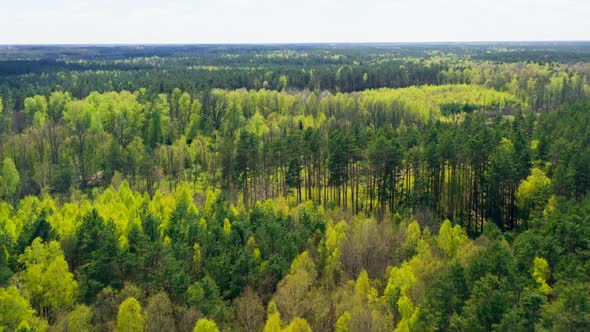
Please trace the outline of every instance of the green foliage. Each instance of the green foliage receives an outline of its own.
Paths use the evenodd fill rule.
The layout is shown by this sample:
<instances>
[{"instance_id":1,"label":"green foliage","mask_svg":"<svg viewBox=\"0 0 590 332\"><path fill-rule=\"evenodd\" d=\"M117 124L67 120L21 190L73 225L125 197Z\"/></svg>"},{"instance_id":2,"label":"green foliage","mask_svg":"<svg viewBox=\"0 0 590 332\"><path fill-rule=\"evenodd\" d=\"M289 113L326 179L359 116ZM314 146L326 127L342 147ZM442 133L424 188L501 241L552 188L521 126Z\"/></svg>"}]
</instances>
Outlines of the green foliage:
<instances>
[{"instance_id":1,"label":"green foliage","mask_svg":"<svg viewBox=\"0 0 590 332\"><path fill-rule=\"evenodd\" d=\"M174 308L172 303L166 293L160 292L150 298L145 309L145 331L162 331L173 330L175 326L174 315Z\"/></svg>"},{"instance_id":2,"label":"green foliage","mask_svg":"<svg viewBox=\"0 0 590 332\"><path fill-rule=\"evenodd\" d=\"M191 306L196 308L205 316L213 318L217 321L223 321L228 314L226 306L220 294L219 288L213 279L206 275L202 280L196 282L189 287L187 291L187 303Z\"/></svg>"},{"instance_id":3,"label":"green foliage","mask_svg":"<svg viewBox=\"0 0 590 332\"><path fill-rule=\"evenodd\" d=\"M466 280L464 268L460 263L454 262L449 267L448 271L435 278L428 289L426 290L423 310L419 318L426 326L444 331L452 330L450 318L455 317L462 313L464 303L468 299L470 291Z\"/></svg>"},{"instance_id":4,"label":"green foliage","mask_svg":"<svg viewBox=\"0 0 590 332\"><path fill-rule=\"evenodd\" d=\"M514 295L509 291L507 282L502 280L491 274L487 274L475 283L471 291L471 297L465 302L464 313L465 320L460 322L458 326L466 330L481 331L489 331L501 322L503 314L507 312L514 300Z\"/></svg>"},{"instance_id":5,"label":"green foliage","mask_svg":"<svg viewBox=\"0 0 590 332\"><path fill-rule=\"evenodd\" d=\"M552 303L547 303L543 308L543 312L542 325L546 328L556 330L584 330L590 323L590 309L588 295L589 285L587 282L582 284L570 285L564 284L554 290L558 297Z\"/></svg>"},{"instance_id":6,"label":"green foliage","mask_svg":"<svg viewBox=\"0 0 590 332\"><path fill-rule=\"evenodd\" d=\"M130 331L135 330L396 331L585 330L588 325L588 276L590 272L590 200L590 125L587 46L503 46L507 51L481 44L427 47L239 47L203 46L147 47L130 51L124 47L92 49L92 57L84 46L69 54L67 61L29 61L26 56L47 57L28 47L18 48L24 59L4 65L5 54L0 50L0 149L3 159L0 187L0 282L0 330ZM549 59L573 59L578 64L548 63ZM117 50L116 60L103 56Z\"/></svg>"},{"instance_id":7,"label":"green foliage","mask_svg":"<svg viewBox=\"0 0 590 332\"><path fill-rule=\"evenodd\" d=\"M93 301L97 293L102 289L108 286L119 286L119 281L115 274L115 260L117 256L117 242L115 228L112 222L105 222L98 214L97 210L93 210L82 218L82 222L77 231L77 255L78 269L83 277L80 283L80 298L85 302L89 303Z\"/></svg>"}]
</instances>

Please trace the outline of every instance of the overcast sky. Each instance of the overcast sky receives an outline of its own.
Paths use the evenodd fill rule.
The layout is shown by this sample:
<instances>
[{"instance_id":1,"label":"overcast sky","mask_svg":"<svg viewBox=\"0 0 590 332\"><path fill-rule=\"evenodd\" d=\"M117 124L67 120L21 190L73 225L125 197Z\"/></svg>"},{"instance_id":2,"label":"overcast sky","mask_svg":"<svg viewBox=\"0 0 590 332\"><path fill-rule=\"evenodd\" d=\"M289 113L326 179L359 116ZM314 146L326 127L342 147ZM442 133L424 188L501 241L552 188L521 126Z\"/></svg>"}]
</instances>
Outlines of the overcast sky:
<instances>
[{"instance_id":1,"label":"overcast sky","mask_svg":"<svg viewBox=\"0 0 590 332\"><path fill-rule=\"evenodd\" d=\"M535 40L590 40L590 0L289 0L96 0L0 0L0 44L103 43L280 43L307 42L412 42L435 41L512 41Z\"/></svg>"}]
</instances>

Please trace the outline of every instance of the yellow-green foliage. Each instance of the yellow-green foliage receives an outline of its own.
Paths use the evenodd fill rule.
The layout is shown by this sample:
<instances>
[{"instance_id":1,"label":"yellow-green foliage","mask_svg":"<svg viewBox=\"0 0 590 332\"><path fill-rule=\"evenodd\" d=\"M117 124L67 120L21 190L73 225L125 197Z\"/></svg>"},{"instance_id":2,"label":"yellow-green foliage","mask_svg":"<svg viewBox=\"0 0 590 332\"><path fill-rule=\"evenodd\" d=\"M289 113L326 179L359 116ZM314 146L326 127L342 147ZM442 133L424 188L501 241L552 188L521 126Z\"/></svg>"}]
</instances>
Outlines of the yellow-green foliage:
<instances>
[{"instance_id":1,"label":"yellow-green foliage","mask_svg":"<svg viewBox=\"0 0 590 332\"><path fill-rule=\"evenodd\" d=\"M335 326L335 331L338 332L349 332L350 330L350 323L352 318L350 313L346 310L338 319Z\"/></svg>"},{"instance_id":2,"label":"yellow-green foliage","mask_svg":"<svg viewBox=\"0 0 590 332\"><path fill-rule=\"evenodd\" d=\"M290 210L289 203L285 197L278 197L272 199L266 200L262 205L266 213L273 214L281 215L285 217L289 216Z\"/></svg>"},{"instance_id":3,"label":"yellow-green foliage","mask_svg":"<svg viewBox=\"0 0 590 332\"><path fill-rule=\"evenodd\" d=\"M73 235L80 223L81 217L90 211L92 207L88 201L85 200L81 202L76 202L66 203L60 207L53 210L53 213L46 217L48 221L61 237L66 238Z\"/></svg>"},{"instance_id":4,"label":"yellow-green foliage","mask_svg":"<svg viewBox=\"0 0 590 332\"><path fill-rule=\"evenodd\" d=\"M519 184L516 194L516 203L519 208L526 210L536 205L541 208L543 207L549 197L550 193L551 180L547 177L543 171L537 168L533 168L530 175Z\"/></svg>"},{"instance_id":5,"label":"yellow-green foliage","mask_svg":"<svg viewBox=\"0 0 590 332\"><path fill-rule=\"evenodd\" d=\"M336 330L341 331L374 330L393 330L393 322L384 301L379 296L378 289L372 284L380 284L380 280L371 281L367 272L362 270L356 280L350 280L333 291L334 298L339 300L336 303L336 315L339 317L336 323Z\"/></svg>"},{"instance_id":6,"label":"yellow-green foliage","mask_svg":"<svg viewBox=\"0 0 590 332\"><path fill-rule=\"evenodd\" d=\"M93 313L91 308L85 305L78 305L73 311L68 314L67 321L67 330L85 332L95 331L92 322Z\"/></svg>"},{"instance_id":7,"label":"yellow-green foliage","mask_svg":"<svg viewBox=\"0 0 590 332\"><path fill-rule=\"evenodd\" d=\"M444 252L447 257L451 259L455 257L459 248L469 240L464 230L458 225L452 226L450 221L448 219L444 221L439 230L439 234L436 238L437 243L440 249Z\"/></svg>"},{"instance_id":8,"label":"yellow-green foliage","mask_svg":"<svg viewBox=\"0 0 590 332\"><path fill-rule=\"evenodd\" d=\"M401 319L398 324L395 330L397 332L408 332L416 330L416 324L418 320L419 314L419 308L414 306L411 299L407 295L402 295L399 299L397 303L398 311L401 317Z\"/></svg>"},{"instance_id":9,"label":"yellow-green foliage","mask_svg":"<svg viewBox=\"0 0 590 332\"><path fill-rule=\"evenodd\" d=\"M326 260L325 265L327 280L334 280L334 275L339 273L341 268L341 260L342 248L347 237L348 226L345 221L341 221L334 226L333 221L329 221L327 225L325 238L324 242L323 253Z\"/></svg>"},{"instance_id":10,"label":"yellow-green foliage","mask_svg":"<svg viewBox=\"0 0 590 332\"><path fill-rule=\"evenodd\" d=\"M20 176L13 159L9 158L5 158L3 161L2 166L0 177L0 195L2 195L8 199L12 199L13 194L17 191L20 180Z\"/></svg>"},{"instance_id":11,"label":"yellow-green foliage","mask_svg":"<svg viewBox=\"0 0 590 332\"><path fill-rule=\"evenodd\" d=\"M168 195L164 196L161 191L158 190L154 195L149 205L149 211L163 222L166 223L168 220L169 215L170 215L175 204L174 198Z\"/></svg>"},{"instance_id":12,"label":"yellow-green foliage","mask_svg":"<svg viewBox=\"0 0 590 332\"><path fill-rule=\"evenodd\" d=\"M297 273L304 272L309 274L314 280L316 276L316 266L314 262L307 251L305 251L294 259L291 265L289 273L292 275L296 275Z\"/></svg>"},{"instance_id":13,"label":"yellow-green foliage","mask_svg":"<svg viewBox=\"0 0 590 332\"><path fill-rule=\"evenodd\" d=\"M396 89L386 88L350 93L335 93L323 92L319 95L300 92L281 92L264 89L258 90L239 89L230 91L214 90L214 94L223 95L228 101L227 110L234 126L251 132L260 137L271 134L280 134L280 128L291 127L301 125L305 128L318 128L338 114L357 113L369 118L382 111L398 113L404 120L412 122L418 121L425 122L441 118L440 106L444 104L468 104L492 109L519 104L519 99L511 93L498 91L478 85L455 84L432 86L417 86ZM309 113L309 109L318 109L319 112Z\"/></svg>"},{"instance_id":14,"label":"yellow-green foliage","mask_svg":"<svg viewBox=\"0 0 590 332\"><path fill-rule=\"evenodd\" d=\"M468 104L491 107L494 104L503 107L509 104L517 104L519 100L513 95L506 92L501 92L483 87L478 85L462 85L417 86L399 89L390 89L386 88L359 92L361 108L366 111L371 109L371 105L379 104L391 109L400 108L416 117L419 120L424 122L437 119L441 117L440 106L444 104Z\"/></svg>"},{"instance_id":15,"label":"yellow-green foliage","mask_svg":"<svg viewBox=\"0 0 590 332\"><path fill-rule=\"evenodd\" d=\"M282 324L281 317L280 313L274 301L271 301L268 306L267 311L267 320L265 325L263 329L264 332L310 332L312 331L311 327L308 322L304 319L299 317L295 317L290 323L289 325L282 329Z\"/></svg>"},{"instance_id":16,"label":"yellow-green foliage","mask_svg":"<svg viewBox=\"0 0 590 332\"><path fill-rule=\"evenodd\" d=\"M15 240L17 239L26 223L39 217L42 211L43 207L39 198L32 196L27 196L19 202L18 207L14 209L7 205L2 205L3 213L4 215L8 215L12 225L7 225L8 233L13 235Z\"/></svg>"},{"instance_id":17,"label":"yellow-green foliage","mask_svg":"<svg viewBox=\"0 0 590 332\"><path fill-rule=\"evenodd\" d=\"M295 222L299 222L304 214L313 219L323 219L324 213L324 208L321 206L317 206L311 201L306 201L289 210L291 216Z\"/></svg>"},{"instance_id":18,"label":"yellow-green foliage","mask_svg":"<svg viewBox=\"0 0 590 332\"><path fill-rule=\"evenodd\" d=\"M206 199L203 208L203 212L206 214L204 215L213 216L215 212L213 208L219 194L219 192L216 192L209 188L206 192Z\"/></svg>"},{"instance_id":19,"label":"yellow-green foliage","mask_svg":"<svg viewBox=\"0 0 590 332\"><path fill-rule=\"evenodd\" d=\"M18 235L20 232L21 225L17 224L16 220L12 218L13 211L13 207L9 203L5 202L0 202L0 229L2 233L8 235L13 241L17 239Z\"/></svg>"},{"instance_id":20,"label":"yellow-green foliage","mask_svg":"<svg viewBox=\"0 0 590 332\"><path fill-rule=\"evenodd\" d=\"M231 234L232 228L230 220L228 218L224 218L224 225L223 227L225 235L228 236Z\"/></svg>"},{"instance_id":21,"label":"yellow-green foliage","mask_svg":"<svg viewBox=\"0 0 590 332\"><path fill-rule=\"evenodd\" d=\"M390 267L388 274L389 278L384 292L383 301L398 311L401 319L397 326L395 331L411 331L415 330L420 309L416 302L424 297L425 288L424 283L438 273L444 266L444 262L438 257L434 255L430 244L433 240L427 227L420 235L419 225L415 221L408 224L405 244L406 248L415 244L415 254L408 260L404 262L399 266ZM454 230L447 221L442 233L436 240L447 257L452 257L460 245L468 240L458 225Z\"/></svg>"},{"instance_id":22,"label":"yellow-green foliage","mask_svg":"<svg viewBox=\"0 0 590 332\"><path fill-rule=\"evenodd\" d=\"M198 242L194 244L193 248L194 252L193 257L193 270L194 270L196 274L200 273L202 269L203 260L201 248L200 244Z\"/></svg>"},{"instance_id":23,"label":"yellow-green foliage","mask_svg":"<svg viewBox=\"0 0 590 332\"><path fill-rule=\"evenodd\" d=\"M68 265L61 250L60 245L57 241L53 241L48 244L43 243L41 239L37 237L19 258L19 262L26 268L19 275L23 283L21 289L32 305L36 309L40 312L48 312L50 316L55 317L59 314L73 307L78 285L69 269Z\"/></svg>"},{"instance_id":24,"label":"yellow-green foliage","mask_svg":"<svg viewBox=\"0 0 590 332\"><path fill-rule=\"evenodd\" d=\"M550 269L548 263L544 258L540 257L535 257L533 263L533 270L532 274L539 286L539 289L543 294L548 295L550 294L552 290L550 286L546 283L550 276Z\"/></svg>"},{"instance_id":25,"label":"yellow-green foliage","mask_svg":"<svg viewBox=\"0 0 590 332\"><path fill-rule=\"evenodd\" d=\"M286 314L284 318L288 321L293 318L300 316L309 311L311 294L311 288L315 281L317 274L315 264L306 250L293 261L288 275L279 282L277 292L275 293L274 300L278 309Z\"/></svg>"},{"instance_id":26,"label":"yellow-green foliage","mask_svg":"<svg viewBox=\"0 0 590 332\"><path fill-rule=\"evenodd\" d=\"M280 332L282 328L281 325L282 325L281 320L280 313L274 301L271 301L268 306L267 311L267 320L263 330L265 332Z\"/></svg>"},{"instance_id":27,"label":"yellow-green foliage","mask_svg":"<svg viewBox=\"0 0 590 332\"><path fill-rule=\"evenodd\" d=\"M24 323L29 326L34 327L36 331L43 331L47 328L47 323L35 317L35 311L30 305L26 298L21 295L16 287L11 286L7 288L0 288L0 331L11 331L16 330L17 327Z\"/></svg>"},{"instance_id":28,"label":"yellow-green foliage","mask_svg":"<svg viewBox=\"0 0 590 332\"><path fill-rule=\"evenodd\" d=\"M245 129L251 132L260 137L261 136L266 135L270 130L266 124L264 118L261 114L261 113L257 111L248 121Z\"/></svg>"},{"instance_id":29,"label":"yellow-green foliage","mask_svg":"<svg viewBox=\"0 0 590 332\"><path fill-rule=\"evenodd\" d=\"M219 329L214 321L207 319L199 319L196 323L193 332L219 332Z\"/></svg>"},{"instance_id":30,"label":"yellow-green foliage","mask_svg":"<svg viewBox=\"0 0 590 332\"><path fill-rule=\"evenodd\" d=\"M246 249L247 247L248 251L252 253L256 259L260 259L261 252L255 239L254 236L250 236L246 244Z\"/></svg>"},{"instance_id":31,"label":"yellow-green foliage","mask_svg":"<svg viewBox=\"0 0 590 332\"><path fill-rule=\"evenodd\" d=\"M393 298L398 291L402 294L409 293L411 290L418 282L413 270L409 263L405 262L399 267L392 267L389 272L389 277L386 288L384 294L387 300Z\"/></svg>"},{"instance_id":32,"label":"yellow-green foliage","mask_svg":"<svg viewBox=\"0 0 590 332\"><path fill-rule=\"evenodd\" d=\"M116 332L143 332L145 327L145 320L142 312L142 308L139 302L134 297L130 297L123 301L120 305L117 318L117 323Z\"/></svg>"},{"instance_id":33,"label":"yellow-green foliage","mask_svg":"<svg viewBox=\"0 0 590 332\"><path fill-rule=\"evenodd\" d=\"M362 270L357 279L355 283L355 294L356 300L360 303L364 303L375 300L377 297L377 290L371 287L369 278L368 274L366 270Z\"/></svg>"},{"instance_id":34,"label":"yellow-green foliage","mask_svg":"<svg viewBox=\"0 0 590 332\"><path fill-rule=\"evenodd\" d=\"M286 328L281 331L284 332L312 332L311 326L309 324L305 319L301 318L295 318Z\"/></svg>"},{"instance_id":35,"label":"yellow-green foliage","mask_svg":"<svg viewBox=\"0 0 590 332\"><path fill-rule=\"evenodd\" d=\"M417 221L414 220L408 224L407 223L406 234L406 238L404 243L404 247L407 248L414 248L416 247L421 236L421 232L420 227Z\"/></svg>"},{"instance_id":36,"label":"yellow-green foliage","mask_svg":"<svg viewBox=\"0 0 590 332\"><path fill-rule=\"evenodd\" d=\"M117 190L111 187L104 191L94 202L94 206L105 220L112 220L116 224L121 244L125 247L127 241L126 236L134 225L141 228L141 224L139 212L143 201L143 196L138 193L134 194L129 187L127 181L123 181Z\"/></svg>"}]
</instances>

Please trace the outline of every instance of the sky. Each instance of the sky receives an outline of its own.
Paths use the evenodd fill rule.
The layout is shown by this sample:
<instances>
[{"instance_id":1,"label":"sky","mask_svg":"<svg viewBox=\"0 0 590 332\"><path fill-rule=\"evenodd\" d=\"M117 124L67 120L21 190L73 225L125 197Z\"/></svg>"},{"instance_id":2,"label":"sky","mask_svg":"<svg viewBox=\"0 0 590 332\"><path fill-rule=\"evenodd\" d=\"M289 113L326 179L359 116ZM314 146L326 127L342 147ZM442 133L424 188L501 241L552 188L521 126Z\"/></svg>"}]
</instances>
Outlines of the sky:
<instances>
[{"instance_id":1,"label":"sky","mask_svg":"<svg viewBox=\"0 0 590 332\"><path fill-rule=\"evenodd\" d=\"M324 43L347 42L434 42L457 41L523 41L590 40L590 0L296 0L65 0L0 0L0 44L153 44L172 43L176 44L195 43Z\"/></svg>"}]
</instances>

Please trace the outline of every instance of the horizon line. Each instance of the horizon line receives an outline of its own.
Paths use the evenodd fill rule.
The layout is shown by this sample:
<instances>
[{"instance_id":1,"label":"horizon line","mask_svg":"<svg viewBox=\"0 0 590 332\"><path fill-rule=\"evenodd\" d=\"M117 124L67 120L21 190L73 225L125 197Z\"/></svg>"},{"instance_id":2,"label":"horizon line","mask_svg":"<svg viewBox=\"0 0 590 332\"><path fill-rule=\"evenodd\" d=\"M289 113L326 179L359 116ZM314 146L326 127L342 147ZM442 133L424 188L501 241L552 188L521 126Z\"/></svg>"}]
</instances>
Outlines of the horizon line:
<instances>
[{"instance_id":1,"label":"horizon line","mask_svg":"<svg viewBox=\"0 0 590 332\"><path fill-rule=\"evenodd\" d=\"M584 40L574 40L563 39L559 40L497 40L445 41L386 41L382 42L374 41L341 41L331 42L327 41L323 42L201 42L154 42L156 43L149 42L145 43L141 42L133 43L105 43L101 42L95 43L76 43L72 42L60 43L0 43L0 47L16 47L39 46L101 46L105 47L114 46L273 46L296 45L373 45L415 45L462 44L521 44L549 44L572 43L590 43L590 39Z\"/></svg>"}]
</instances>

